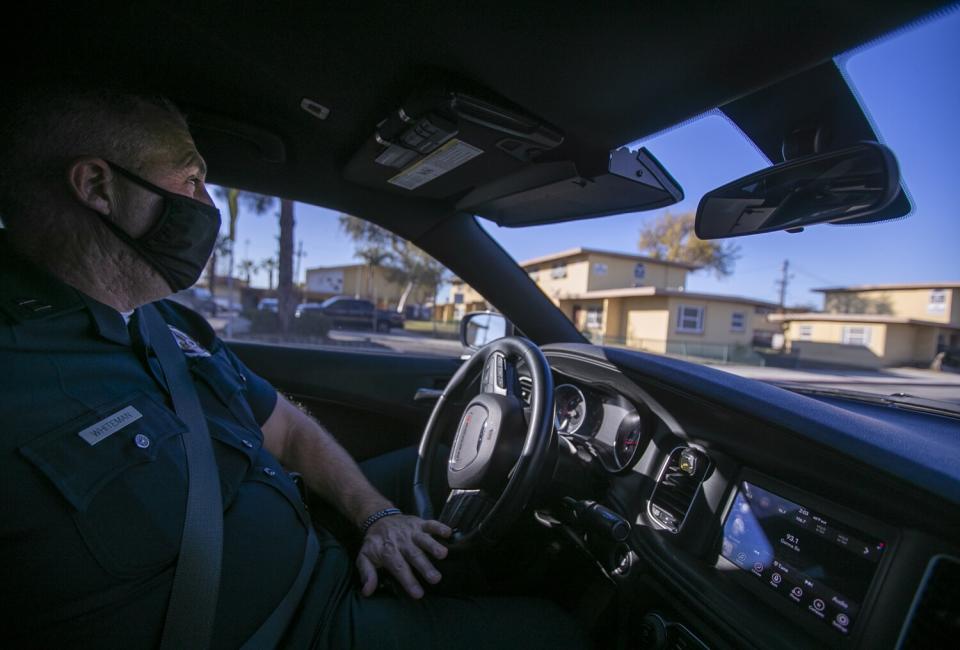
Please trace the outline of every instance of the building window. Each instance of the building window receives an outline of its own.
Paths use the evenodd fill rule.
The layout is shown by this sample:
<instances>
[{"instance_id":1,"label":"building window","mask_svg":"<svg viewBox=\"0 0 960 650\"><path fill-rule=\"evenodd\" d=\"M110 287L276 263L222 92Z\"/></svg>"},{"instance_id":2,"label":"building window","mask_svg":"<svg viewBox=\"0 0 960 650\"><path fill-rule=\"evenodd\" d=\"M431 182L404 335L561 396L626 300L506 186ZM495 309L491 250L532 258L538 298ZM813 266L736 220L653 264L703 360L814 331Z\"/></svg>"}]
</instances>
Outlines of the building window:
<instances>
[{"instance_id":1,"label":"building window","mask_svg":"<svg viewBox=\"0 0 960 650\"><path fill-rule=\"evenodd\" d=\"M870 327L862 326L844 326L842 332L842 343L848 345L868 346L870 342Z\"/></svg>"},{"instance_id":2,"label":"building window","mask_svg":"<svg viewBox=\"0 0 960 650\"><path fill-rule=\"evenodd\" d=\"M757 306L754 310L755 314L764 316L772 313L772 309L765 307Z\"/></svg>"},{"instance_id":3,"label":"building window","mask_svg":"<svg viewBox=\"0 0 960 650\"><path fill-rule=\"evenodd\" d=\"M603 312L602 307L587 307L585 325L588 329L598 329L602 328L602 316Z\"/></svg>"},{"instance_id":4,"label":"building window","mask_svg":"<svg viewBox=\"0 0 960 650\"><path fill-rule=\"evenodd\" d=\"M944 313L946 304L946 289L934 289L931 290L927 309L929 313Z\"/></svg>"},{"instance_id":5,"label":"building window","mask_svg":"<svg viewBox=\"0 0 960 650\"><path fill-rule=\"evenodd\" d=\"M639 281L645 279L645 263L637 263L634 268L634 279Z\"/></svg>"},{"instance_id":6,"label":"building window","mask_svg":"<svg viewBox=\"0 0 960 650\"><path fill-rule=\"evenodd\" d=\"M804 324L799 326L799 340L812 340L812 334L813 326L808 324Z\"/></svg>"},{"instance_id":7,"label":"building window","mask_svg":"<svg viewBox=\"0 0 960 650\"><path fill-rule=\"evenodd\" d=\"M565 263L557 263L552 266L551 271L551 278L555 279L559 279L567 277L567 269Z\"/></svg>"},{"instance_id":8,"label":"building window","mask_svg":"<svg viewBox=\"0 0 960 650\"><path fill-rule=\"evenodd\" d=\"M678 312L677 332L698 333L702 333L703 329L703 322L704 308L700 306L692 306L680 305Z\"/></svg>"},{"instance_id":9,"label":"building window","mask_svg":"<svg viewBox=\"0 0 960 650\"><path fill-rule=\"evenodd\" d=\"M603 263L596 263L594 266L594 273L599 276L604 276L607 274L608 268L607 264Z\"/></svg>"},{"instance_id":10,"label":"building window","mask_svg":"<svg viewBox=\"0 0 960 650\"><path fill-rule=\"evenodd\" d=\"M453 297L454 299L454 304L463 304L464 300L464 294L462 293L455 293Z\"/></svg>"},{"instance_id":11,"label":"building window","mask_svg":"<svg viewBox=\"0 0 960 650\"><path fill-rule=\"evenodd\" d=\"M745 314L742 312L733 312L731 316L731 332L741 332L745 331Z\"/></svg>"}]
</instances>

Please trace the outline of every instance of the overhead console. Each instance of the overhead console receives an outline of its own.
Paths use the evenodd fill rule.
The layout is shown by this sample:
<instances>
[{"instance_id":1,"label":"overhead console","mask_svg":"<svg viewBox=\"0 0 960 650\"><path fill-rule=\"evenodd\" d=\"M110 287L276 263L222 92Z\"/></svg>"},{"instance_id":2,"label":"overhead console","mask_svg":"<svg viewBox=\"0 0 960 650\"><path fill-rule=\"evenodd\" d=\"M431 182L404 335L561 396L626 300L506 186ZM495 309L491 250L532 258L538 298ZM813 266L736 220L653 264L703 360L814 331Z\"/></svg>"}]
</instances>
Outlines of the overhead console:
<instances>
[{"instance_id":1,"label":"overhead console","mask_svg":"<svg viewBox=\"0 0 960 650\"><path fill-rule=\"evenodd\" d=\"M344 176L349 182L409 197L445 201L452 208L485 217L505 226L531 225L659 208L682 200L683 191L647 149L633 151L623 148L612 151L579 144L576 138L567 138L562 130L505 101L475 92L468 93L444 88L414 94L378 122L345 167Z\"/></svg>"}]
</instances>

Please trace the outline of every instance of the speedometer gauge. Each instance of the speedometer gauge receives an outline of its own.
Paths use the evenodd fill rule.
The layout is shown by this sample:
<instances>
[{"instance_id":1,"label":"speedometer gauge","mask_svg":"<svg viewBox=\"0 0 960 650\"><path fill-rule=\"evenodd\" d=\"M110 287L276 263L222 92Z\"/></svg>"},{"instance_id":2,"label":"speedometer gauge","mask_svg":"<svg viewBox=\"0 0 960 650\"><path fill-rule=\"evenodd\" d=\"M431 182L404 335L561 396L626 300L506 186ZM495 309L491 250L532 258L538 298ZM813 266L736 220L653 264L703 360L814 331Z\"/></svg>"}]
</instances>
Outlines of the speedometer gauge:
<instances>
[{"instance_id":1,"label":"speedometer gauge","mask_svg":"<svg viewBox=\"0 0 960 650\"><path fill-rule=\"evenodd\" d=\"M555 388L555 425L557 433L573 434L580 430L586 418L586 401L582 392L576 387L570 384L563 384Z\"/></svg>"}]
</instances>

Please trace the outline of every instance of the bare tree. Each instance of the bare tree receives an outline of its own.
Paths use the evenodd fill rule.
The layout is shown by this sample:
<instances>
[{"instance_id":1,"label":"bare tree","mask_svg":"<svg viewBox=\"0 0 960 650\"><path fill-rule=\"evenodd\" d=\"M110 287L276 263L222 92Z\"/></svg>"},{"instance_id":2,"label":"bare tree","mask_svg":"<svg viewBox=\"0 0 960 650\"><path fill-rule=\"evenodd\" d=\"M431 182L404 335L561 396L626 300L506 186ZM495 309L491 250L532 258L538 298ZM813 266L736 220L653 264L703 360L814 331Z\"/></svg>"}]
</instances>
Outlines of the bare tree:
<instances>
[{"instance_id":1,"label":"bare tree","mask_svg":"<svg viewBox=\"0 0 960 650\"><path fill-rule=\"evenodd\" d=\"M668 211L645 225L641 230L638 245L640 252L656 259L693 264L705 269L712 269L718 278L731 276L736 261L739 257L739 247L732 243L700 240L694 233L694 225L695 217L694 213L673 214Z\"/></svg>"},{"instance_id":2,"label":"bare tree","mask_svg":"<svg viewBox=\"0 0 960 650\"><path fill-rule=\"evenodd\" d=\"M370 271L369 280L375 284L375 276L377 268L383 268L390 280L405 287L397 304L397 311L402 313L410 295L418 288L428 295L435 294L438 286L442 283L445 267L413 244L389 231L365 220L344 213L340 218L340 226L357 245L355 256L365 261Z\"/></svg>"}]
</instances>

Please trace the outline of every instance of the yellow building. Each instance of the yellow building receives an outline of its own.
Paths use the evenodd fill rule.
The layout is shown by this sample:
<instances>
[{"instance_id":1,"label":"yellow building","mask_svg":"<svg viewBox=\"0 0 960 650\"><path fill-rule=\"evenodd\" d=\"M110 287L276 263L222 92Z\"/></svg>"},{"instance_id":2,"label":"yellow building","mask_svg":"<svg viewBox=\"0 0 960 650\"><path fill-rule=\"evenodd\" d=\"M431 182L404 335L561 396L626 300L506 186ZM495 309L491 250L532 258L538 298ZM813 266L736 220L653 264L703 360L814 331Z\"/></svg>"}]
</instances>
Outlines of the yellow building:
<instances>
[{"instance_id":1,"label":"yellow building","mask_svg":"<svg viewBox=\"0 0 960 650\"><path fill-rule=\"evenodd\" d=\"M438 303L434 309L434 318L440 322L459 321L466 313L490 310L491 306L478 292L458 278L454 278L451 282L449 296L446 302Z\"/></svg>"},{"instance_id":2,"label":"yellow building","mask_svg":"<svg viewBox=\"0 0 960 650\"><path fill-rule=\"evenodd\" d=\"M768 322L766 316L777 306L772 303L741 297L685 292L687 274L697 269L695 265L665 261L638 255L582 248L576 248L520 262L522 266L543 291L583 333L596 343L622 345L654 352L730 360L744 357L758 340L767 343L779 329ZM488 308L482 296L458 280L453 283L450 300L437 308L444 319L456 319L464 313Z\"/></svg>"},{"instance_id":3,"label":"yellow building","mask_svg":"<svg viewBox=\"0 0 960 650\"><path fill-rule=\"evenodd\" d=\"M929 365L939 351L949 347L960 347L960 283L939 283L872 285L816 289L824 294L825 313L798 313L770 316L771 320L783 323L787 349L806 361L867 367L902 365Z\"/></svg>"},{"instance_id":4,"label":"yellow building","mask_svg":"<svg viewBox=\"0 0 960 650\"><path fill-rule=\"evenodd\" d=\"M306 270L306 289L308 300L315 301L338 295L345 295L372 301L380 308L392 308L397 305L405 287L390 280L386 269L377 268L372 272L367 264L351 264L334 266L310 268Z\"/></svg>"}]
</instances>

